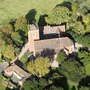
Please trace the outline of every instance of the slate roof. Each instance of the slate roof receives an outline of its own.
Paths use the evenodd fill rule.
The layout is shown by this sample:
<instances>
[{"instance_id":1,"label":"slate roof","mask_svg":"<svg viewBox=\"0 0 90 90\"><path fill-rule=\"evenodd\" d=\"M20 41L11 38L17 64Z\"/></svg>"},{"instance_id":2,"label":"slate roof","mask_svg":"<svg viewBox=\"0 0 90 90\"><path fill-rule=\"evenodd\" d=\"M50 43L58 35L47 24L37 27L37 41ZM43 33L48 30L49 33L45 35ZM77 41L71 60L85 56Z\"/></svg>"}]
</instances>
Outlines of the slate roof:
<instances>
[{"instance_id":1,"label":"slate roof","mask_svg":"<svg viewBox=\"0 0 90 90\"><path fill-rule=\"evenodd\" d=\"M58 26L45 26L44 25L43 34L50 34L57 33L57 34L61 32L65 32L65 25L62 25Z\"/></svg>"},{"instance_id":2,"label":"slate roof","mask_svg":"<svg viewBox=\"0 0 90 90\"><path fill-rule=\"evenodd\" d=\"M61 51L60 50L70 46L73 45L73 42L71 41L72 40L67 37L62 37L64 38L58 38L48 39L42 40L34 41L34 46L35 52L40 52L45 49L47 48L52 49L53 49L57 52Z\"/></svg>"},{"instance_id":3,"label":"slate roof","mask_svg":"<svg viewBox=\"0 0 90 90\"><path fill-rule=\"evenodd\" d=\"M11 80L16 83L17 82L20 80L25 79L23 78L27 78L31 75L29 73L25 71L17 65L16 64L12 64L12 65L5 69L4 71L4 75L8 77L11 77Z\"/></svg>"},{"instance_id":4,"label":"slate roof","mask_svg":"<svg viewBox=\"0 0 90 90\"><path fill-rule=\"evenodd\" d=\"M1 74L4 70L5 69L9 66L9 63L7 62L2 62L0 65L0 72Z\"/></svg>"}]
</instances>

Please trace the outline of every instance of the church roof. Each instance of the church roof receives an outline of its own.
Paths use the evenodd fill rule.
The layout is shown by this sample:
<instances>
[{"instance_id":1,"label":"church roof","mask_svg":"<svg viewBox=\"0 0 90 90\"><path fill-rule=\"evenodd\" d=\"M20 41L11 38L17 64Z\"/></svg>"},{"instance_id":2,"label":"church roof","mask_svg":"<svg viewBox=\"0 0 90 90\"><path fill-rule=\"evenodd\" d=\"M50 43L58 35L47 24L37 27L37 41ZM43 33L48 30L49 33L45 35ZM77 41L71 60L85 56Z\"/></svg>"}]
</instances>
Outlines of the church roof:
<instances>
[{"instance_id":1,"label":"church roof","mask_svg":"<svg viewBox=\"0 0 90 90\"><path fill-rule=\"evenodd\" d=\"M70 46L73 45L73 42L71 41L72 40L67 37L62 37L64 38L60 38L46 39L42 40L34 41L34 46L35 52L40 52L45 49L47 48L52 49L53 49L57 52L61 51L60 50Z\"/></svg>"}]
</instances>

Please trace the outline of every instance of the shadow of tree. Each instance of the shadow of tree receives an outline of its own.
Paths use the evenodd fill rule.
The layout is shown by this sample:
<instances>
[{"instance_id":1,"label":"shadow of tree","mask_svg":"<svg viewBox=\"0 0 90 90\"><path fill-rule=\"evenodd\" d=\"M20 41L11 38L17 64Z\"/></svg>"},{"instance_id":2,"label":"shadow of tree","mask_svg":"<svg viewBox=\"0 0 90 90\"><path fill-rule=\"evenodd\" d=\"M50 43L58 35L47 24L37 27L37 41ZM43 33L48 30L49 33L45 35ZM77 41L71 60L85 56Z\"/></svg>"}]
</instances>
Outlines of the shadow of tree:
<instances>
[{"instance_id":1,"label":"shadow of tree","mask_svg":"<svg viewBox=\"0 0 90 90\"><path fill-rule=\"evenodd\" d=\"M82 59L78 57L78 53L74 52L70 54L69 54L66 59L66 60L73 61L75 60L76 61L82 66L84 66L84 65L80 60Z\"/></svg>"},{"instance_id":2,"label":"shadow of tree","mask_svg":"<svg viewBox=\"0 0 90 90\"><path fill-rule=\"evenodd\" d=\"M71 11L72 10L72 6L71 2L65 1L63 3L55 5L57 6L55 7L62 6L63 6L67 8Z\"/></svg>"},{"instance_id":3,"label":"shadow of tree","mask_svg":"<svg viewBox=\"0 0 90 90\"><path fill-rule=\"evenodd\" d=\"M56 87L60 87L60 86L64 88L64 90L69 90L68 83L67 82L67 78L63 77L61 78L59 78L54 80L54 84Z\"/></svg>"},{"instance_id":4,"label":"shadow of tree","mask_svg":"<svg viewBox=\"0 0 90 90\"><path fill-rule=\"evenodd\" d=\"M81 79L81 81L79 83L79 87L83 86L90 87L90 76L86 76L85 78Z\"/></svg>"},{"instance_id":5,"label":"shadow of tree","mask_svg":"<svg viewBox=\"0 0 90 90\"><path fill-rule=\"evenodd\" d=\"M50 84L47 86L45 87L45 90L51 90L51 89L48 88L51 88L53 86L57 88L59 88L62 87L63 88L63 90L69 90L69 87L67 82L67 79L65 77L62 77L62 78L56 78L56 79L53 79L53 83L52 84ZM53 89L52 90L53 90Z\"/></svg>"},{"instance_id":6,"label":"shadow of tree","mask_svg":"<svg viewBox=\"0 0 90 90\"><path fill-rule=\"evenodd\" d=\"M42 15L39 17L38 26L43 26L47 25L46 20L45 22L45 17L49 16L45 14L43 15Z\"/></svg>"},{"instance_id":7,"label":"shadow of tree","mask_svg":"<svg viewBox=\"0 0 90 90\"><path fill-rule=\"evenodd\" d=\"M31 9L26 15L27 16L25 16L29 24L35 24L36 21L35 17L37 12L35 9Z\"/></svg>"},{"instance_id":8,"label":"shadow of tree","mask_svg":"<svg viewBox=\"0 0 90 90\"><path fill-rule=\"evenodd\" d=\"M28 39L26 35L25 37L25 31L24 31L21 29L19 29L18 32L21 37L22 42L23 40L23 46L27 41Z\"/></svg>"},{"instance_id":9,"label":"shadow of tree","mask_svg":"<svg viewBox=\"0 0 90 90\"><path fill-rule=\"evenodd\" d=\"M9 23L12 27L13 31L15 31L15 27L16 19L11 19Z\"/></svg>"},{"instance_id":10,"label":"shadow of tree","mask_svg":"<svg viewBox=\"0 0 90 90\"><path fill-rule=\"evenodd\" d=\"M73 86L71 90L76 90L75 86Z\"/></svg>"},{"instance_id":11,"label":"shadow of tree","mask_svg":"<svg viewBox=\"0 0 90 90\"><path fill-rule=\"evenodd\" d=\"M53 59L55 54L55 50L51 49L47 49L49 48L45 49L41 52L41 56L44 57L48 57L51 61Z\"/></svg>"}]
</instances>

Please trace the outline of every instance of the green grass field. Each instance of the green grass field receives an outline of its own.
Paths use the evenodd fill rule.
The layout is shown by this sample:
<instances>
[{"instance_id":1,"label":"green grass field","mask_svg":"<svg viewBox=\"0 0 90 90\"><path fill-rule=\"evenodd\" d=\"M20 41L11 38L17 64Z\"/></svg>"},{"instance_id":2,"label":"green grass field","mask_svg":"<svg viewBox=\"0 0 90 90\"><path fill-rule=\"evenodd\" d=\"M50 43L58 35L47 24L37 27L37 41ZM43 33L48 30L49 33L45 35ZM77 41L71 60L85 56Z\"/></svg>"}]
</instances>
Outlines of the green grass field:
<instances>
[{"instance_id":1,"label":"green grass field","mask_svg":"<svg viewBox=\"0 0 90 90\"><path fill-rule=\"evenodd\" d=\"M41 15L45 13L49 13L52 8L58 4L59 4L64 0L0 0L0 24L5 24L6 23L11 19L16 18L20 16L25 15L29 10L34 9L37 11L37 17L36 15L37 20L40 14Z\"/></svg>"}]
</instances>

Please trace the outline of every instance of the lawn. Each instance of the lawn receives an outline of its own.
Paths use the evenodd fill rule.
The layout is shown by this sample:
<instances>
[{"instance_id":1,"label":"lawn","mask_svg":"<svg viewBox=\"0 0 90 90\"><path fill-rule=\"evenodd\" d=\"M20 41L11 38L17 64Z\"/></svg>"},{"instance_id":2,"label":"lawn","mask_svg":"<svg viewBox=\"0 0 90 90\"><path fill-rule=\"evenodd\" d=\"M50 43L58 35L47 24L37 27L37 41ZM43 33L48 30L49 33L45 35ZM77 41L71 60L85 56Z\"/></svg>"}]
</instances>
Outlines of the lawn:
<instances>
[{"instance_id":1,"label":"lawn","mask_svg":"<svg viewBox=\"0 0 90 90\"><path fill-rule=\"evenodd\" d=\"M19 17L20 16L25 15L29 10L34 9L37 11L37 15L36 18L38 19L40 15L47 13L49 13L52 8L56 6L56 5L61 3L63 0L0 0L0 23L1 25L7 23L10 19Z\"/></svg>"}]
</instances>

